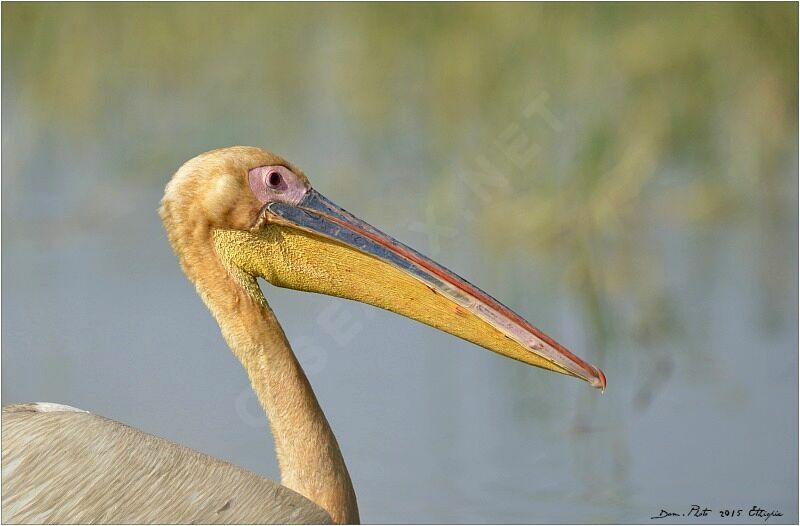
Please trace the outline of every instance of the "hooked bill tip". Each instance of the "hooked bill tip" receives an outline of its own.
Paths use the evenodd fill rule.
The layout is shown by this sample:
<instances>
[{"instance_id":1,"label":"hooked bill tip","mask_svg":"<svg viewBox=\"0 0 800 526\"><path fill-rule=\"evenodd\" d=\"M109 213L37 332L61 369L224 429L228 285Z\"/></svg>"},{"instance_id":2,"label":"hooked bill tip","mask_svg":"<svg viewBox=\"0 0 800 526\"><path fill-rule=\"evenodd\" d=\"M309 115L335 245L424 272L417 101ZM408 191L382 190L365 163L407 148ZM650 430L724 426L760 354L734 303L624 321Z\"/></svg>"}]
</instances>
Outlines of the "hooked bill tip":
<instances>
[{"instance_id":1,"label":"hooked bill tip","mask_svg":"<svg viewBox=\"0 0 800 526\"><path fill-rule=\"evenodd\" d=\"M602 370L598 368L594 368L595 372L595 376L589 380L590 385L603 391L605 390L606 386L606 378Z\"/></svg>"}]
</instances>

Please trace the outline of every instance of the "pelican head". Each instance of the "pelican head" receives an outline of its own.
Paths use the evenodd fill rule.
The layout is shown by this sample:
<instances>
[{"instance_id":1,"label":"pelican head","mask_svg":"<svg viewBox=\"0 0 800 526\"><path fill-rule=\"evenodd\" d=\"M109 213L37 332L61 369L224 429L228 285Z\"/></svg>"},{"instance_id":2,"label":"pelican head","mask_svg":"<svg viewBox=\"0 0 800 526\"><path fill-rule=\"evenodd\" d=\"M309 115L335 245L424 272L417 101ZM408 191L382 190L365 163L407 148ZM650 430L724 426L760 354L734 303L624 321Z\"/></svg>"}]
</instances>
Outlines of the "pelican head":
<instances>
[{"instance_id":1,"label":"pelican head","mask_svg":"<svg viewBox=\"0 0 800 526\"><path fill-rule=\"evenodd\" d=\"M205 254L193 253L194 244L184 240L197 235L205 235L231 274L247 288L258 287L255 278L260 277L276 286L346 298L382 308L426 324L500 354L531 365L582 379L597 388L604 389L607 383L602 371L579 358L489 295L447 269L340 208L314 189L302 171L278 156L257 148L231 147L205 153L185 163L167 187L162 207L162 214L173 245L189 278Z\"/></svg>"}]
</instances>

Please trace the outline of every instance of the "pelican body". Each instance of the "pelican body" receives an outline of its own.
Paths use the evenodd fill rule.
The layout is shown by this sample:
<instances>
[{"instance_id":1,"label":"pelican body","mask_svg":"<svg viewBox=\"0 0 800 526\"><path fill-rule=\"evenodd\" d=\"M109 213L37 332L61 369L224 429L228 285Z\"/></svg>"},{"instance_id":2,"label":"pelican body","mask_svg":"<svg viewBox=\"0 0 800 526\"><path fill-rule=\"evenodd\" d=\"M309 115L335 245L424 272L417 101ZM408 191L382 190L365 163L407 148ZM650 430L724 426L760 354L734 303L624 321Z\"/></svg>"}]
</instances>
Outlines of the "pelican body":
<instances>
[{"instance_id":1,"label":"pelican body","mask_svg":"<svg viewBox=\"0 0 800 526\"><path fill-rule=\"evenodd\" d=\"M184 271L215 318L230 349L244 367L270 424L281 474L281 485L251 472L96 415L70 407L44 403L7 406L2 411L2 521L10 523L238 523L283 522L292 523L359 523L356 494L336 439L306 377L256 280L261 278L276 286L351 299L395 312L524 363L581 379L604 390L605 376L486 293L445 268L345 211L314 190L301 170L274 154L253 147L230 147L204 153L185 163L169 181L159 210L167 235Z\"/></svg>"}]
</instances>

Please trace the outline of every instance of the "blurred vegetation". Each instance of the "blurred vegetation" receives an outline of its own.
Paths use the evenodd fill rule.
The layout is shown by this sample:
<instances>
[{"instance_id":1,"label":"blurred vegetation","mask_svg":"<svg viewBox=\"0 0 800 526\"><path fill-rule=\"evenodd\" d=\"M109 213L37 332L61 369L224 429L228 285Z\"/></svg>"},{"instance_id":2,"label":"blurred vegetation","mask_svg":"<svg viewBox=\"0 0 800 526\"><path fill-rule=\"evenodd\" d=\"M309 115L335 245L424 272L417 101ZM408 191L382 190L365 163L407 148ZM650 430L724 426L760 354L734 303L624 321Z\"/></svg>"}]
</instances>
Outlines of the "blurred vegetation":
<instances>
[{"instance_id":1,"label":"blurred vegetation","mask_svg":"<svg viewBox=\"0 0 800 526\"><path fill-rule=\"evenodd\" d=\"M407 212L405 186L428 198L420 207L435 210L433 221L477 230L495 251L529 250L556 284L572 289L595 348L644 349L680 331L683 321L697 312L682 313L681 288L670 286L672 253L698 253L690 264L706 265L687 286L700 286L726 263L701 252L731 229L750 229L766 312L790 291L796 269L798 62L797 4L390 4L80 4L3 4L3 106L35 118L13 117L14 129L5 128L4 144L13 144L13 164L4 164L4 182L27 173L46 145L65 140L76 151L95 156L101 172L162 184L168 170L201 150L245 141L277 150L317 175L325 165L332 181L363 199L388 190ZM671 367L668 356L653 359L652 377L662 377ZM442 242L448 249L459 242L455 234ZM370 173L387 174L385 179L358 177Z\"/></svg>"}]
</instances>

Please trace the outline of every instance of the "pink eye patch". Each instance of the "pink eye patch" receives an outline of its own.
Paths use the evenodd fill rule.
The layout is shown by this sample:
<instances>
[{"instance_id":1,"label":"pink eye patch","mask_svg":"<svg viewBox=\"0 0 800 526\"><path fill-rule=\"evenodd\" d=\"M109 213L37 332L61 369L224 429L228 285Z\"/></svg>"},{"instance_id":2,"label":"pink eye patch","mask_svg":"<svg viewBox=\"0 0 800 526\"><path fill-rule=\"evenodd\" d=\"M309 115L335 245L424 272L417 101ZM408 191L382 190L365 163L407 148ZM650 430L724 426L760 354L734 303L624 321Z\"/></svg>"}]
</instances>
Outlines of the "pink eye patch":
<instances>
[{"instance_id":1,"label":"pink eye patch","mask_svg":"<svg viewBox=\"0 0 800 526\"><path fill-rule=\"evenodd\" d=\"M307 191L306 185L289 169L281 165L270 165L251 169L248 173L248 180L251 190L261 203L273 202L283 202L295 205L300 202Z\"/></svg>"}]
</instances>

